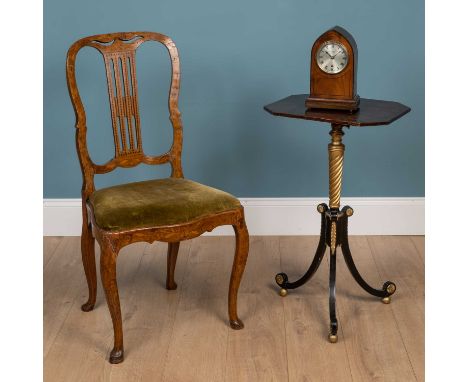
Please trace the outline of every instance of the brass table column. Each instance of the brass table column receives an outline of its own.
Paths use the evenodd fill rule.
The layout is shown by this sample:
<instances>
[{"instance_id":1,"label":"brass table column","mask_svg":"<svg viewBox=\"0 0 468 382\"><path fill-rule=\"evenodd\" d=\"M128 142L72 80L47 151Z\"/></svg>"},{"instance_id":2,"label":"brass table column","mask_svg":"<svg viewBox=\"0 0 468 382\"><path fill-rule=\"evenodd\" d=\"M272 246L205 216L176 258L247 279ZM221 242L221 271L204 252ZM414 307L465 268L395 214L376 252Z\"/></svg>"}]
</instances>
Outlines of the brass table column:
<instances>
[{"instance_id":1,"label":"brass table column","mask_svg":"<svg viewBox=\"0 0 468 382\"><path fill-rule=\"evenodd\" d=\"M340 206L340 202L342 183L343 166L345 146L342 142L342 136L344 135L343 126L334 124L332 124L332 129L329 134L331 135L331 142L328 146L329 164L329 207L333 210L338 210ZM331 233L331 250L334 254L336 247L336 222L332 220Z\"/></svg>"}]
</instances>

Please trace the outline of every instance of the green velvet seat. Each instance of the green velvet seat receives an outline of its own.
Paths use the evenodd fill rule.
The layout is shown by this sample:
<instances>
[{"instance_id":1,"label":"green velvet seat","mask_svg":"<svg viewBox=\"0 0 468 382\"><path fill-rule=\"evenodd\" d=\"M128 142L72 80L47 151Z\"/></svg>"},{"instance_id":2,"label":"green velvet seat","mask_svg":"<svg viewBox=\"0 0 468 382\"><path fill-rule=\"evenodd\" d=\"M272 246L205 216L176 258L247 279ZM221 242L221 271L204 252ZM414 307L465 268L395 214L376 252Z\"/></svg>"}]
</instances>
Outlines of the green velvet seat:
<instances>
[{"instance_id":1,"label":"green velvet seat","mask_svg":"<svg viewBox=\"0 0 468 382\"><path fill-rule=\"evenodd\" d=\"M89 201L93 209L96 224L103 229L113 231L119 231L140 228L156 227L186 223L208 215L238 208L241 204L235 197L227 193L184 178L167 178L162 179L131 183L101 189L91 194Z\"/></svg>"}]
</instances>

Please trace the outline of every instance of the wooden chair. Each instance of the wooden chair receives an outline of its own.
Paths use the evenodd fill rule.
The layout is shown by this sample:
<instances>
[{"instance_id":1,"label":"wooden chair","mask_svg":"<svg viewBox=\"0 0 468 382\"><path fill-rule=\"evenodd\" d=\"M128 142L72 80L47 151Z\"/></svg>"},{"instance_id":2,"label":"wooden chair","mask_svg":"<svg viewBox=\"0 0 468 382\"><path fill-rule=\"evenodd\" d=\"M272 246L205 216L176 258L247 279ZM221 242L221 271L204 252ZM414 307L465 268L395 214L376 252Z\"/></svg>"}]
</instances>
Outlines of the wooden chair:
<instances>
[{"instance_id":1,"label":"wooden chair","mask_svg":"<svg viewBox=\"0 0 468 382\"><path fill-rule=\"evenodd\" d=\"M183 175L181 162L182 140L182 125L178 104L180 73L178 52L172 40L165 35L148 32L129 32L97 35L80 39L71 46L67 54L66 71L68 88L76 117L76 145L83 177L82 196L82 212L83 220L81 242L82 259L89 291L88 301L81 307L84 312L91 311L95 305L97 288L94 244L95 238L101 247L100 266L102 282L113 324L114 334L114 346L109 359L111 363L123 362L124 353L121 310L116 279L116 261L120 249L129 244L142 241L151 243L156 240L168 243L166 289L176 289L174 274L180 241L196 237L221 225L233 225L236 237L236 247L229 288L228 307L230 326L234 329L243 329L243 324L237 315L237 293L248 255L249 239L242 206L236 198L222 191L185 179ZM135 64L135 51L144 41L158 41L167 48L172 64L172 76L169 94L169 109L173 132L172 146L167 153L157 156L145 155L142 148ZM93 47L101 53L105 63L115 149L115 156L105 164L96 164L91 160L87 147L87 131L85 110L78 91L75 74L75 62L78 51L84 47ZM107 173L118 167L133 167L141 164L158 165L169 162L171 166L171 178L132 183L96 190L94 184L94 175Z\"/></svg>"}]
</instances>

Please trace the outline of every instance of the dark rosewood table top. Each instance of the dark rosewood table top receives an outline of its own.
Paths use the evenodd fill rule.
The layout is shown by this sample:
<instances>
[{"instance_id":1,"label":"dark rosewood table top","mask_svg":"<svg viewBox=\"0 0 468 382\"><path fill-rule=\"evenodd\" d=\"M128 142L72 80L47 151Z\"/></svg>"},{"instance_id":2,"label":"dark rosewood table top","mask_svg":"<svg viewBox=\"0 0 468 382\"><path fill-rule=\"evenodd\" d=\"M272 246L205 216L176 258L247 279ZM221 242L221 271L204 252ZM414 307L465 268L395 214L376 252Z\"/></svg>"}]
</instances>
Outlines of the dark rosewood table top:
<instances>
[{"instance_id":1,"label":"dark rosewood table top","mask_svg":"<svg viewBox=\"0 0 468 382\"><path fill-rule=\"evenodd\" d=\"M410 108L398 102L386 101L361 98L359 110L353 113L344 111L317 109L311 109L307 110L305 106L305 101L309 94L299 94L290 96L265 106L264 109L273 115L294 118L332 123L341 125L358 126L368 126L387 125L398 119L409 112Z\"/></svg>"}]
</instances>

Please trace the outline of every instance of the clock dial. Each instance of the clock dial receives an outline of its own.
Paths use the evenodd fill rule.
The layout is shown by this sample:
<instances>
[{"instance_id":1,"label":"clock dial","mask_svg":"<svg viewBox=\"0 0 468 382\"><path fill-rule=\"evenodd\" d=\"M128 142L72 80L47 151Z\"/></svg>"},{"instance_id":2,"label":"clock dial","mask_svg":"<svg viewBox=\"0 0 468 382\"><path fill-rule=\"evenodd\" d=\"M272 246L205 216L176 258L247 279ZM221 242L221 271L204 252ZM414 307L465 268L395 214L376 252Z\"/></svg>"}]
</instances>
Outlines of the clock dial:
<instances>
[{"instance_id":1,"label":"clock dial","mask_svg":"<svg viewBox=\"0 0 468 382\"><path fill-rule=\"evenodd\" d=\"M320 69L326 73L331 74L337 74L344 70L348 63L348 53L344 45L338 42L334 41L327 41L321 45L317 52L316 57L316 62Z\"/></svg>"}]
</instances>

